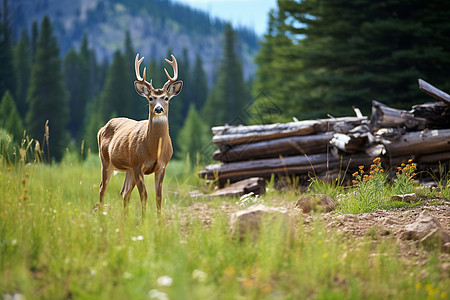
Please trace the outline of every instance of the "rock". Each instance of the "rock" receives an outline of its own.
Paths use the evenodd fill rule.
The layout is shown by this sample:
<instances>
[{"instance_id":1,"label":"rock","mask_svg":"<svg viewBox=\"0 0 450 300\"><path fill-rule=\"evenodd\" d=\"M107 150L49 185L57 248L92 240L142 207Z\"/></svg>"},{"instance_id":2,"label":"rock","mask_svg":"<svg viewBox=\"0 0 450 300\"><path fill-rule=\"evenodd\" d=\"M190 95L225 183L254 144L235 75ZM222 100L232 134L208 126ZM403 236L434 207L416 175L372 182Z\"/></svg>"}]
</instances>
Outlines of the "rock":
<instances>
[{"instance_id":1,"label":"rock","mask_svg":"<svg viewBox=\"0 0 450 300\"><path fill-rule=\"evenodd\" d=\"M405 226L404 229L405 231L401 234L400 238L406 240L413 240L418 241L425 246L430 247L435 247L436 245L440 245L443 251L448 252L450 249L446 246L450 241L450 237L447 232L443 230L441 225L437 219L430 215L427 211L423 211L417 218L414 222Z\"/></svg>"},{"instance_id":2,"label":"rock","mask_svg":"<svg viewBox=\"0 0 450 300\"><path fill-rule=\"evenodd\" d=\"M255 240L257 239L260 227L263 219L268 219L272 222L281 219L287 223L287 210L284 208L268 207L261 205L250 207L244 210L238 211L230 215L230 228L232 236L239 237L242 241L248 234Z\"/></svg>"},{"instance_id":3,"label":"rock","mask_svg":"<svg viewBox=\"0 0 450 300\"><path fill-rule=\"evenodd\" d=\"M358 216L350 214L346 214L338 216L338 220L342 223L353 222L358 222L359 220Z\"/></svg>"},{"instance_id":4,"label":"rock","mask_svg":"<svg viewBox=\"0 0 450 300\"><path fill-rule=\"evenodd\" d=\"M333 199L329 196L325 194L314 194L310 195L305 195L301 196L295 205L295 207L301 208L305 214L312 212L310 211L319 212L329 212L335 210L335 203Z\"/></svg>"},{"instance_id":5,"label":"rock","mask_svg":"<svg viewBox=\"0 0 450 300\"><path fill-rule=\"evenodd\" d=\"M389 225L387 226L394 225L399 225L400 223L398 221L388 217L385 217L381 219L381 224L384 225Z\"/></svg>"},{"instance_id":6,"label":"rock","mask_svg":"<svg viewBox=\"0 0 450 300\"><path fill-rule=\"evenodd\" d=\"M412 202L417 202L421 199L414 193L409 193L411 194L395 195L391 196L391 200L394 201L403 202L414 203Z\"/></svg>"}]
</instances>

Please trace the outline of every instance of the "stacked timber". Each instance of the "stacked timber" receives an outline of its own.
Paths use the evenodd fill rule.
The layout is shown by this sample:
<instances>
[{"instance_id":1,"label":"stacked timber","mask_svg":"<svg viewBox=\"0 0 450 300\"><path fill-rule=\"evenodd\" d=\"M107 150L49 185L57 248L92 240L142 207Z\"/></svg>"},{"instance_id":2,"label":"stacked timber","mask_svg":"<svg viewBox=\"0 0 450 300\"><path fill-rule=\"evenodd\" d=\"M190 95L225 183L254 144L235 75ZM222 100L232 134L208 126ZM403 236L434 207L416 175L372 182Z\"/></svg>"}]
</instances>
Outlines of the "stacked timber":
<instances>
[{"instance_id":1,"label":"stacked timber","mask_svg":"<svg viewBox=\"0 0 450 300\"><path fill-rule=\"evenodd\" d=\"M273 175L285 177L298 177L301 183L306 183L311 177L330 179L353 173L361 165L370 165L375 157L382 157L391 168L411 158L417 163L429 166L448 162L450 158L450 96L419 79L419 88L441 101L436 103L416 105L409 112L395 109L373 100L371 120L357 112L357 117L350 117L309 120L265 125L239 126L221 126L212 128L214 136L212 141L218 148L212 157L220 163L207 166L198 175L204 179L217 181L220 186L253 177L268 179Z\"/></svg>"}]
</instances>

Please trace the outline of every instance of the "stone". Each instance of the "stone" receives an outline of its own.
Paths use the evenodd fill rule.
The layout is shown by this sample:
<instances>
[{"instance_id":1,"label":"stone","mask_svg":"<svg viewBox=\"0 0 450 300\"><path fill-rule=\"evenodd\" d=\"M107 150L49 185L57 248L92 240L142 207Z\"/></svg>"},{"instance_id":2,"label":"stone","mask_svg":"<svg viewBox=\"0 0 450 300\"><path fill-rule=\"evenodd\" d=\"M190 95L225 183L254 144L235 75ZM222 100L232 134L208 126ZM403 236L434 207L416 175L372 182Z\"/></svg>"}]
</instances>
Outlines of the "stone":
<instances>
[{"instance_id":1,"label":"stone","mask_svg":"<svg viewBox=\"0 0 450 300\"><path fill-rule=\"evenodd\" d=\"M391 200L394 201L411 203L416 202L417 202L421 199L414 193L409 193L411 194L395 195L391 196Z\"/></svg>"},{"instance_id":2,"label":"stone","mask_svg":"<svg viewBox=\"0 0 450 300\"><path fill-rule=\"evenodd\" d=\"M275 221L281 219L287 223L287 209L283 208L269 207L262 205L256 205L243 210L238 211L230 215L230 228L232 236L240 238L242 240L247 236L251 236L255 240L257 239L258 235L261 225L263 218L270 222Z\"/></svg>"},{"instance_id":3,"label":"stone","mask_svg":"<svg viewBox=\"0 0 450 300\"><path fill-rule=\"evenodd\" d=\"M424 245L424 246L433 247L437 245L441 245L443 251L448 252L449 248L445 245L450 242L450 237L447 232L443 230L441 225L437 219L430 215L427 211L423 211L417 218L413 223L409 224L404 227L404 231L399 238L406 240L412 240L417 241Z\"/></svg>"},{"instance_id":4,"label":"stone","mask_svg":"<svg viewBox=\"0 0 450 300\"><path fill-rule=\"evenodd\" d=\"M310 195L305 195L301 196L297 202L296 201L295 207L301 208L306 215L312 211L317 212L329 212L334 210L336 205L333 199L329 195L323 194L312 194Z\"/></svg>"}]
</instances>

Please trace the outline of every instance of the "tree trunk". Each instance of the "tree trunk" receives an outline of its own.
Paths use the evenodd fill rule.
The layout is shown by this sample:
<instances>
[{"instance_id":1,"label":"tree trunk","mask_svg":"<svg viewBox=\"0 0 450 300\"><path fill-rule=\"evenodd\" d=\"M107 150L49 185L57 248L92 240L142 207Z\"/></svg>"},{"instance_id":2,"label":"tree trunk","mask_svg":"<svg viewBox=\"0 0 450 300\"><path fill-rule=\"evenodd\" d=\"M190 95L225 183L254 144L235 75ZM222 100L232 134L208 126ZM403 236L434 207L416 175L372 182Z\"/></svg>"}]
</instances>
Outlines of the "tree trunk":
<instances>
[{"instance_id":1,"label":"tree trunk","mask_svg":"<svg viewBox=\"0 0 450 300\"><path fill-rule=\"evenodd\" d=\"M446 103L446 104L450 105L450 95L438 89L432 85L425 81L421 79L418 79L419 89L424 92L437 99Z\"/></svg>"},{"instance_id":2,"label":"tree trunk","mask_svg":"<svg viewBox=\"0 0 450 300\"><path fill-rule=\"evenodd\" d=\"M408 132L396 140L390 140L382 139L382 142L389 156L394 157L403 155L410 156L417 156L425 154L450 151L450 129L443 129L439 130L427 130L415 132Z\"/></svg>"},{"instance_id":3,"label":"tree trunk","mask_svg":"<svg viewBox=\"0 0 450 300\"><path fill-rule=\"evenodd\" d=\"M305 154L309 155L319 153L327 153L328 143L333 136L332 132L314 135L289 137L246 144L243 144L232 146L221 145L220 150L215 152L212 159L219 161L226 162L244 161L249 159L272 158L277 157L280 155L287 156Z\"/></svg>"},{"instance_id":4,"label":"tree trunk","mask_svg":"<svg viewBox=\"0 0 450 300\"><path fill-rule=\"evenodd\" d=\"M223 144L234 145L244 143L250 143L279 138L304 135L308 135L318 133L324 133L330 131L339 131L334 129L340 126L344 128L353 127L360 125L362 121L367 119L366 117L362 118L352 117L347 117L343 118L313 120L285 123L279 123L267 125L237 126L225 126L213 127L212 130L215 135L212 140L213 143L219 145Z\"/></svg>"}]
</instances>

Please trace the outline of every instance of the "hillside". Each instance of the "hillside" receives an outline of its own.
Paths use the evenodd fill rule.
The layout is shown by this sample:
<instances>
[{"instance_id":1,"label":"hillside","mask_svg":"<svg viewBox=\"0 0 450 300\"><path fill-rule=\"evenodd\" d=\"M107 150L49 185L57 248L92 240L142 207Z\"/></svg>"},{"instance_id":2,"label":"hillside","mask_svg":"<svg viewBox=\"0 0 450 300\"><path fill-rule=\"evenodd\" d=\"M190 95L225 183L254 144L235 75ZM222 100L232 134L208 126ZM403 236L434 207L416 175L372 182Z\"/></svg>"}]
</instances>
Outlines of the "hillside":
<instances>
[{"instance_id":1,"label":"hillside","mask_svg":"<svg viewBox=\"0 0 450 300\"><path fill-rule=\"evenodd\" d=\"M90 45L95 51L99 61L106 60L110 61L114 51L123 47L125 32L129 30L135 50L147 58L161 59L167 55L168 49L172 49L175 55L181 55L183 48L188 49L189 57L192 62L198 52L202 55L204 66L209 77L213 78L215 66L219 63L222 50L221 41L226 22L216 19L211 19L207 13L167 0L111 0L107 1L93 0L15 0L9 2L9 13L15 35L18 36L23 28L30 30L32 22L37 21L39 25L44 15L48 15L53 23L62 55L72 48L76 48L80 46L83 34L87 32ZM240 39L241 54L246 78L254 73L255 67L253 58L258 48L257 37L253 31L241 28L236 30Z\"/></svg>"}]
</instances>

